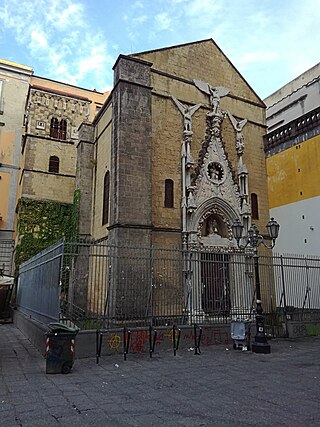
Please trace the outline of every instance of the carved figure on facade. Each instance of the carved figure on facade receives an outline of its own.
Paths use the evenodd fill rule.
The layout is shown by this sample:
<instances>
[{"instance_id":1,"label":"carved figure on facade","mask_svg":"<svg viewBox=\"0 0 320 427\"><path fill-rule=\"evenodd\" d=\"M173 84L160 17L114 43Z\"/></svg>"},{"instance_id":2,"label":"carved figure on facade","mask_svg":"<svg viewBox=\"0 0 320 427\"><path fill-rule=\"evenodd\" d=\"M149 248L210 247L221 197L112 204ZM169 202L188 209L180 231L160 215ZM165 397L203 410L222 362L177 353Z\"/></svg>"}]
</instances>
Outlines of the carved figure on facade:
<instances>
[{"instance_id":1,"label":"carved figure on facade","mask_svg":"<svg viewBox=\"0 0 320 427\"><path fill-rule=\"evenodd\" d=\"M192 132L192 117L195 112L201 107L201 104L197 104L190 107L181 103L178 99L173 96L171 96L172 99L183 116L184 122L184 131L187 132Z\"/></svg>"},{"instance_id":2,"label":"carved figure on facade","mask_svg":"<svg viewBox=\"0 0 320 427\"><path fill-rule=\"evenodd\" d=\"M205 245L217 245L228 246L232 240L231 226L225 214L221 209L215 206L210 209L203 215L199 221L197 232L199 242Z\"/></svg>"},{"instance_id":3,"label":"carved figure on facade","mask_svg":"<svg viewBox=\"0 0 320 427\"><path fill-rule=\"evenodd\" d=\"M219 234L220 236L218 228L217 220L216 220L211 217L208 220L208 235L215 234Z\"/></svg>"},{"instance_id":4,"label":"carved figure on facade","mask_svg":"<svg viewBox=\"0 0 320 427\"><path fill-rule=\"evenodd\" d=\"M220 101L221 97L225 96L229 93L229 89L225 88L226 87L220 86L214 87L207 83L200 80L193 80L196 86L197 87L203 92L209 95L210 103L211 107L211 111L207 113L208 116L217 117L215 116L223 118L223 114L221 110L220 103Z\"/></svg>"},{"instance_id":5,"label":"carved figure on facade","mask_svg":"<svg viewBox=\"0 0 320 427\"><path fill-rule=\"evenodd\" d=\"M236 119L229 111L228 115L233 126L236 132L236 148L238 155L242 155L244 150L244 139L242 131L243 127L247 124L247 119L245 119L238 121Z\"/></svg>"},{"instance_id":6,"label":"carved figure on facade","mask_svg":"<svg viewBox=\"0 0 320 427\"><path fill-rule=\"evenodd\" d=\"M194 80L196 87L209 96L211 110L206 115L206 130L205 135L199 155L198 165L193 174L193 179L192 206L197 207L189 210L188 222L189 242L191 245L220 246L227 247L232 246L232 237L230 221L232 222L233 215L239 215L241 208L241 200L235 174L225 152L224 146L221 134L221 124L227 113L222 110L220 104L221 98L229 93L229 89L221 86L217 87L213 87L207 83L198 80ZM201 207L204 204L211 206L199 217ZM220 204L226 208L219 208Z\"/></svg>"},{"instance_id":7,"label":"carved figure on facade","mask_svg":"<svg viewBox=\"0 0 320 427\"><path fill-rule=\"evenodd\" d=\"M191 187L191 186L187 189L188 193L187 204L187 209L189 214L193 212L197 207L194 197L193 191L194 193L194 187Z\"/></svg>"}]
</instances>

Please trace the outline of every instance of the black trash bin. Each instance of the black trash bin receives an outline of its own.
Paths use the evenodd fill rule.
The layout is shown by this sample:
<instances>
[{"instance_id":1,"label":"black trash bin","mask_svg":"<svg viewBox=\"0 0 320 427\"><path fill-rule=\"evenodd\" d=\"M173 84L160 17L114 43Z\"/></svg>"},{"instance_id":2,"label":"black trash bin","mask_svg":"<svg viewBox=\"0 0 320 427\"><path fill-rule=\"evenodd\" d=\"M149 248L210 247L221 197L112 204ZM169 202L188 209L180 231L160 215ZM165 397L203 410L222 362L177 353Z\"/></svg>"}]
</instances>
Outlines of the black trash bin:
<instances>
[{"instance_id":1,"label":"black trash bin","mask_svg":"<svg viewBox=\"0 0 320 427\"><path fill-rule=\"evenodd\" d=\"M78 330L59 323L50 323L49 326L50 330L46 334L46 373L49 374L61 373L66 374L70 372L74 363L75 345L75 337L78 332Z\"/></svg>"}]
</instances>

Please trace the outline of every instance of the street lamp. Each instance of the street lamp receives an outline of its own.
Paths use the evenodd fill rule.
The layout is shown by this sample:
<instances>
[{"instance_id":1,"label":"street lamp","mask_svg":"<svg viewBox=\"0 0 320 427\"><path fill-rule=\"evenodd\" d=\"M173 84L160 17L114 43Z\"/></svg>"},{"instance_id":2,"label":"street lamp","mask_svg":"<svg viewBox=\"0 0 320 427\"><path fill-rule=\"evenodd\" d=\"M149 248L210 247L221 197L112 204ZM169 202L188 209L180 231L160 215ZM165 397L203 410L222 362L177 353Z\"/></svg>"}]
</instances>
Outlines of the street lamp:
<instances>
[{"instance_id":1,"label":"street lamp","mask_svg":"<svg viewBox=\"0 0 320 427\"><path fill-rule=\"evenodd\" d=\"M259 259L258 248L262 243L266 248L271 249L275 246L275 242L278 236L280 225L272 217L266 226L270 237L272 241L271 245L266 244L263 237L256 226L252 224L248 231L247 236L242 236L244 227L243 226L239 219L236 219L232 226L233 237L236 239L237 245L240 249L244 249L249 245L253 250L254 266L255 272L256 294L256 332L255 339L252 345L252 352L259 353L269 354L271 350L270 344L268 344L265 332L263 312L261 300L260 278L259 273ZM241 244L241 239L245 240L245 244Z\"/></svg>"}]
</instances>

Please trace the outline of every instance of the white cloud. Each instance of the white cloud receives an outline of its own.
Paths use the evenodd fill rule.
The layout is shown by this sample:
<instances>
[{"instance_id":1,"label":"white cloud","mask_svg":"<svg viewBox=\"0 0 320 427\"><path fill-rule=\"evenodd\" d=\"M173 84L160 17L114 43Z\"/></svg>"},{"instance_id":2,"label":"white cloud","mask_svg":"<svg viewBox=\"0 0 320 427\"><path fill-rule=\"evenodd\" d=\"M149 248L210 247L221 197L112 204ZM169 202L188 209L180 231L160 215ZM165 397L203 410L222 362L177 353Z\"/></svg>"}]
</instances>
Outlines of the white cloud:
<instances>
[{"instance_id":1,"label":"white cloud","mask_svg":"<svg viewBox=\"0 0 320 427\"><path fill-rule=\"evenodd\" d=\"M283 84L319 61L317 47L320 43L320 36L318 18L320 11L320 0L314 0L259 0L163 0L159 1L133 0L123 0L115 2L99 0L0 0L0 48L4 47L7 39L14 47L14 41L24 48L28 63L34 61L35 73L59 80L69 81L77 85L100 88L112 83L112 68L118 52L127 53L137 52L212 37L231 61L244 75L248 81L259 93L259 85L265 95L276 89L280 79ZM13 49L11 59L19 62L19 58L12 57L18 49ZM109 31L110 36L107 41L105 34ZM270 81L275 87L267 87Z\"/></svg>"},{"instance_id":2,"label":"white cloud","mask_svg":"<svg viewBox=\"0 0 320 427\"><path fill-rule=\"evenodd\" d=\"M141 15L136 17L132 19L133 23L138 24L138 25L144 23L148 20L148 16L146 15Z\"/></svg>"},{"instance_id":3,"label":"white cloud","mask_svg":"<svg viewBox=\"0 0 320 427\"><path fill-rule=\"evenodd\" d=\"M46 48L48 45L47 38L44 32L42 31L37 30L33 30L31 33L31 39L30 46L31 50L34 50Z\"/></svg>"},{"instance_id":4,"label":"white cloud","mask_svg":"<svg viewBox=\"0 0 320 427\"><path fill-rule=\"evenodd\" d=\"M163 12L161 13L160 13L155 16L155 20L156 30L161 31L169 29L171 24L171 19L168 15L167 12Z\"/></svg>"},{"instance_id":5,"label":"white cloud","mask_svg":"<svg viewBox=\"0 0 320 427\"><path fill-rule=\"evenodd\" d=\"M237 64L241 66L246 66L253 63L262 62L270 62L279 59L279 53L275 52L261 51L257 52L247 52L241 56L237 59Z\"/></svg>"},{"instance_id":6,"label":"white cloud","mask_svg":"<svg viewBox=\"0 0 320 427\"><path fill-rule=\"evenodd\" d=\"M144 7L144 5L142 1L137 0L134 4L133 2L132 8L135 9L143 9Z\"/></svg>"},{"instance_id":7,"label":"white cloud","mask_svg":"<svg viewBox=\"0 0 320 427\"><path fill-rule=\"evenodd\" d=\"M70 3L64 10L61 6L61 1L53 1L46 15L47 20L55 27L59 29L69 29L74 26L81 27L85 27L84 10L83 5L76 3Z\"/></svg>"},{"instance_id":8,"label":"white cloud","mask_svg":"<svg viewBox=\"0 0 320 427\"><path fill-rule=\"evenodd\" d=\"M97 87L107 85L106 76L109 72L111 81L111 66L115 60L107 51L108 43L100 31L96 28L90 28L87 21L87 17L84 5L80 0L39 0L3 0L3 4L0 8L0 32L10 31L17 43L25 46L31 56L43 66L42 75L74 84L83 86L85 82ZM36 68L35 73L40 74Z\"/></svg>"},{"instance_id":9,"label":"white cloud","mask_svg":"<svg viewBox=\"0 0 320 427\"><path fill-rule=\"evenodd\" d=\"M223 4L220 0L192 0L184 3L184 11L186 16L197 18L198 16L202 16L203 19L205 19L209 16L211 17L223 8ZM198 23L201 25L201 22Z\"/></svg>"}]
</instances>

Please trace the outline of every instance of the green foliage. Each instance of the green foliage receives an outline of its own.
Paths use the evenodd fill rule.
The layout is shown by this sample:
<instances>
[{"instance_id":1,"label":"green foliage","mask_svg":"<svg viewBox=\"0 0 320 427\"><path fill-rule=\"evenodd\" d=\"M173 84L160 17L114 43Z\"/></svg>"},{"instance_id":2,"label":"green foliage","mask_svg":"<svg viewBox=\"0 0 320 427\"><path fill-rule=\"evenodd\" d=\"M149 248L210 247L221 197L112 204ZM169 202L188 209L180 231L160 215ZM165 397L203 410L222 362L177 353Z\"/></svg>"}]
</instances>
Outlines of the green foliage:
<instances>
[{"instance_id":1,"label":"green foliage","mask_svg":"<svg viewBox=\"0 0 320 427\"><path fill-rule=\"evenodd\" d=\"M19 216L17 226L19 241L16 247L15 254L15 261L16 267L39 252L63 237L67 240L73 240L77 237L80 201L80 192L78 189L74 195L74 204L67 204L51 201L39 201L26 198L21 198L18 205L18 212Z\"/></svg>"}]
</instances>

